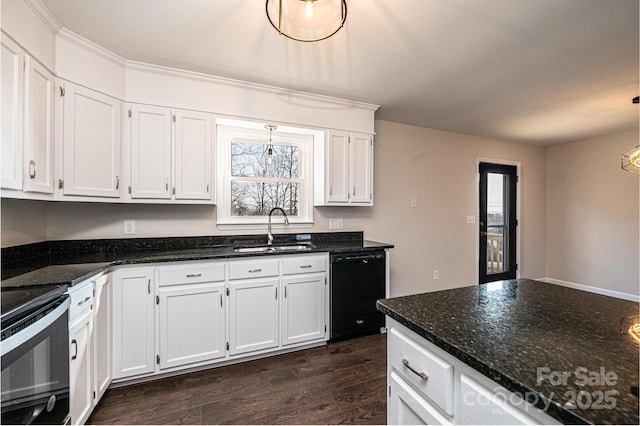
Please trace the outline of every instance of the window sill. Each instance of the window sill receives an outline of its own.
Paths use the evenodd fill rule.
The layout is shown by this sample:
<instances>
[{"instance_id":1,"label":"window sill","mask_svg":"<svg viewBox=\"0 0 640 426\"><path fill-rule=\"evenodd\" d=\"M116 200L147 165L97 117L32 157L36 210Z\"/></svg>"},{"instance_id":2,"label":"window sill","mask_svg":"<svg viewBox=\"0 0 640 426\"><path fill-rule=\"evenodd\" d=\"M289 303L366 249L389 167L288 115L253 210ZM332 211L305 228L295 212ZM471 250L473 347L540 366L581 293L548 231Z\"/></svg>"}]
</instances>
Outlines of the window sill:
<instances>
[{"instance_id":1,"label":"window sill","mask_svg":"<svg viewBox=\"0 0 640 426\"><path fill-rule=\"evenodd\" d=\"M259 229L265 232L269 223L264 223L218 223L216 226L218 230L248 230ZM313 227L313 222L297 222L295 223L291 222L287 227L281 223L272 223L272 229L275 230L298 229L307 229Z\"/></svg>"}]
</instances>

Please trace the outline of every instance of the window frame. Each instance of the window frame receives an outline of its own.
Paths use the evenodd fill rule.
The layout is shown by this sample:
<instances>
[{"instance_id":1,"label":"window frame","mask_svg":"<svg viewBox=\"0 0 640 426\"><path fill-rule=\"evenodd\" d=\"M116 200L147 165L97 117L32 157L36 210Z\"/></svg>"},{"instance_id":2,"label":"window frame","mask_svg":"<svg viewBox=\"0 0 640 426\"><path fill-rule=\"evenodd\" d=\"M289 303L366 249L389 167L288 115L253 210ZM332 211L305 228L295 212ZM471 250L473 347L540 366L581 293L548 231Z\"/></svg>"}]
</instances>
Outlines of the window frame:
<instances>
[{"instance_id":1,"label":"window frame","mask_svg":"<svg viewBox=\"0 0 640 426\"><path fill-rule=\"evenodd\" d=\"M231 184L232 180L243 181L281 181L277 178L232 178L231 173L231 143L235 138L250 141L269 141L269 131L264 128L264 124L278 124L278 129L271 134L274 145L279 144L298 146L299 170L299 176L295 180L300 182L298 212L298 216L289 216L290 228L310 228L313 224L313 213L314 143L324 143L324 131L309 128L295 127L272 122L268 123L238 120L219 117L216 121L216 188L217 200L216 204L217 228L222 230L247 229L263 229L268 223L268 216L232 216ZM272 225L275 229L284 228L282 219L272 220Z\"/></svg>"}]
</instances>

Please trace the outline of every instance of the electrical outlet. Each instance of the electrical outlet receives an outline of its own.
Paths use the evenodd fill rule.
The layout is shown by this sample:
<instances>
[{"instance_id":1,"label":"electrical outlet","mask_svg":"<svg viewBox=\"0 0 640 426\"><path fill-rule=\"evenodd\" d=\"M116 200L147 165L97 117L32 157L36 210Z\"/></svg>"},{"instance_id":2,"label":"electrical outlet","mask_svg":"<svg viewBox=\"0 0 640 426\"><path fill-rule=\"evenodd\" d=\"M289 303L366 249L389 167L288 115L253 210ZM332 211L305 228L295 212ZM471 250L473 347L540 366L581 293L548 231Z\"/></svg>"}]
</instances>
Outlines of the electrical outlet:
<instances>
[{"instance_id":1,"label":"electrical outlet","mask_svg":"<svg viewBox=\"0 0 640 426\"><path fill-rule=\"evenodd\" d=\"M416 208L417 206L417 198L415 197L411 197L410 202L411 208Z\"/></svg>"},{"instance_id":2,"label":"electrical outlet","mask_svg":"<svg viewBox=\"0 0 640 426\"><path fill-rule=\"evenodd\" d=\"M335 219L329 219L329 228L332 230L339 230L343 229L343 220L342 218L339 218Z\"/></svg>"},{"instance_id":3,"label":"electrical outlet","mask_svg":"<svg viewBox=\"0 0 640 426\"><path fill-rule=\"evenodd\" d=\"M433 273L433 279L435 280L439 280L439 272L438 270L434 270Z\"/></svg>"},{"instance_id":4,"label":"electrical outlet","mask_svg":"<svg viewBox=\"0 0 640 426\"><path fill-rule=\"evenodd\" d=\"M124 234L135 234L135 220L124 220Z\"/></svg>"}]
</instances>

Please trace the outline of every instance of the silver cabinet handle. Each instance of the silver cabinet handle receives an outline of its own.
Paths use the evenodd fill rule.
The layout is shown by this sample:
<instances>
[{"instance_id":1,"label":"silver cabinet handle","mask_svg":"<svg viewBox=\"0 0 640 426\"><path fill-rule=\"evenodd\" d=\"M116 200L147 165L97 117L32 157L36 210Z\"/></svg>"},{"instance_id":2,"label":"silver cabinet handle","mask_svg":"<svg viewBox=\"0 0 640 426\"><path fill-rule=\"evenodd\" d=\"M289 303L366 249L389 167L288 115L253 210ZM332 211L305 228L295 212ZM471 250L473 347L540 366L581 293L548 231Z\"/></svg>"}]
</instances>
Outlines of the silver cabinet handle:
<instances>
[{"instance_id":1,"label":"silver cabinet handle","mask_svg":"<svg viewBox=\"0 0 640 426\"><path fill-rule=\"evenodd\" d=\"M116 185L115 189L119 189L120 179L120 177L118 176L116 176Z\"/></svg>"},{"instance_id":2,"label":"silver cabinet handle","mask_svg":"<svg viewBox=\"0 0 640 426\"><path fill-rule=\"evenodd\" d=\"M254 269L248 270L249 273L254 273L261 272L262 270L261 268L258 268Z\"/></svg>"},{"instance_id":3,"label":"silver cabinet handle","mask_svg":"<svg viewBox=\"0 0 640 426\"><path fill-rule=\"evenodd\" d=\"M412 367L411 368L410 363L407 359L403 359L402 362L404 366L405 366L412 372L418 376L423 380L428 380L428 376L423 372L419 372Z\"/></svg>"},{"instance_id":4,"label":"silver cabinet handle","mask_svg":"<svg viewBox=\"0 0 640 426\"><path fill-rule=\"evenodd\" d=\"M29 162L29 175L30 179L35 179L36 175L36 165L35 161L31 160Z\"/></svg>"},{"instance_id":5,"label":"silver cabinet handle","mask_svg":"<svg viewBox=\"0 0 640 426\"><path fill-rule=\"evenodd\" d=\"M311 268L313 266L311 265L300 265L300 268L305 269Z\"/></svg>"},{"instance_id":6,"label":"silver cabinet handle","mask_svg":"<svg viewBox=\"0 0 640 426\"><path fill-rule=\"evenodd\" d=\"M206 184L206 192L208 193L210 192L209 183L208 181Z\"/></svg>"},{"instance_id":7,"label":"silver cabinet handle","mask_svg":"<svg viewBox=\"0 0 640 426\"><path fill-rule=\"evenodd\" d=\"M189 278L193 278L202 276L202 273L197 273L195 274L187 274L186 277Z\"/></svg>"},{"instance_id":8,"label":"silver cabinet handle","mask_svg":"<svg viewBox=\"0 0 640 426\"><path fill-rule=\"evenodd\" d=\"M169 189L168 177L165 181L165 190L168 191Z\"/></svg>"},{"instance_id":9,"label":"silver cabinet handle","mask_svg":"<svg viewBox=\"0 0 640 426\"><path fill-rule=\"evenodd\" d=\"M74 339L71 341L71 345L75 345L75 353L71 358L71 360L75 360L77 357L78 352L77 341L78 340Z\"/></svg>"},{"instance_id":10,"label":"silver cabinet handle","mask_svg":"<svg viewBox=\"0 0 640 426\"><path fill-rule=\"evenodd\" d=\"M354 184L353 189L353 194L355 197L356 193L356 188Z\"/></svg>"}]
</instances>

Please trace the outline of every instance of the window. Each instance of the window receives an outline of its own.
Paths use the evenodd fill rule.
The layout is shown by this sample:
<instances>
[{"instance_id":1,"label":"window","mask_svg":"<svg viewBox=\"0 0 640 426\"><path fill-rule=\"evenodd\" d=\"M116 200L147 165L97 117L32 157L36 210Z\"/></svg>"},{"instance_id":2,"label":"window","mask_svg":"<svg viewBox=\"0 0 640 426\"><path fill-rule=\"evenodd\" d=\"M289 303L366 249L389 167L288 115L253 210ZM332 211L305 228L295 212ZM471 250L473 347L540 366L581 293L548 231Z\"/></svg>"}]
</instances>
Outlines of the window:
<instances>
[{"instance_id":1,"label":"window","mask_svg":"<svg viewBox=\"0 0 640 426\"><path fill-rule=\"evenodd\" d=\"M270 144L269 131L264 128L264 124L221 119L217 123L217 170L218 193L217 205L218 227L234 228L238 225L245 227L249 225L263 226L268 220L267 216L272 208L279 207L285 210L291 224L300 226L312 224L312 159L314 138L323 138L323 132L306 129L280 126L272 133ZM268 155L270 147L272 154L270 160ZM280 219L273 224L281 224Z\"/></svg>"}]
</instances>

